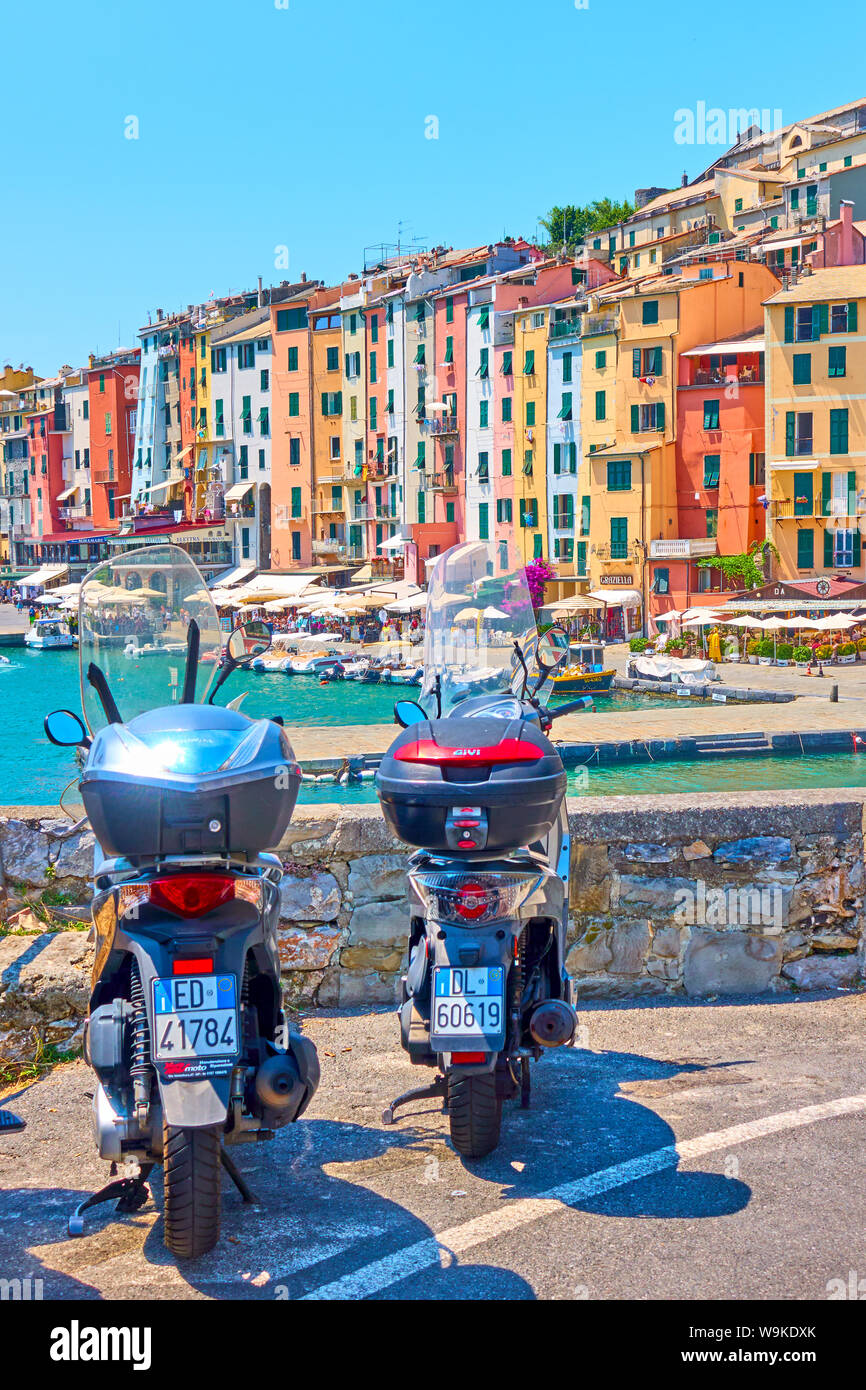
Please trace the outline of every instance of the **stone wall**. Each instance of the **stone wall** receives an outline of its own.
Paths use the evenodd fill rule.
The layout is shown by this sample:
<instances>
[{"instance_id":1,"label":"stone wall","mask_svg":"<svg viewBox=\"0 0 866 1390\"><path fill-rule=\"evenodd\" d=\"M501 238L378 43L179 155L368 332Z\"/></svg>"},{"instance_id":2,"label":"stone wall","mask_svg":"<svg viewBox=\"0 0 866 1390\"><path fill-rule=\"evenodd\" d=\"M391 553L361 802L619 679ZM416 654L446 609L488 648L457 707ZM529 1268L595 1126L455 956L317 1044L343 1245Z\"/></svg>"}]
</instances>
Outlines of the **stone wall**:
<instances>
[{"instance_id":1,"label":"stone wall","mask_svg":"<svg viewBox=\"0 0 866 1390\"><path fill-rule=\"evenodd\" d=\"M584 998L682 992L697 996L858 985L864 969L864 790L760 794L686 796L586 799L569 806L573 848L568 963ZM287 1001L297 1008L359 1006L394 1002L403 961L406 930L405 866L408 849L391 836L376 806L299 808L279 851L285 866L280 946ZM85 925L93 836L37 808L0 809L0 1058L21 1054L24 1037L61 1045L75 1040L87 999L90 952Z\"/></svg>"}]
</instances>

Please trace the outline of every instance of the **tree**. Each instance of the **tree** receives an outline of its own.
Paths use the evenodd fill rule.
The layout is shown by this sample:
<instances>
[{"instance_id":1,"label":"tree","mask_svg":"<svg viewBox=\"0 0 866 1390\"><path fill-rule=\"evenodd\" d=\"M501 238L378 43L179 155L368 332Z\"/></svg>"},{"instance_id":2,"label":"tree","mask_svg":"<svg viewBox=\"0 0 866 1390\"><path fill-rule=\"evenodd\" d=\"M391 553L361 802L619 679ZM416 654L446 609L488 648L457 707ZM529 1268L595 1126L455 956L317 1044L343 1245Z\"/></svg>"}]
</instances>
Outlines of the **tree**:
<instances>
[{"instance_id":1,"label":"tree","mask_svg":"<svg viewBox=\"0 0 866 1390\"><path fill-rule=\"evenodd\" d=\"M546 250L554 252L564 249L570 252L590 233L601 230L625 220L632 215L635 209L627 200L617 202L607 197L585 206L575 205L554 205L545 217L538 219L548 235Z\"/></svg>"}]
</instances>

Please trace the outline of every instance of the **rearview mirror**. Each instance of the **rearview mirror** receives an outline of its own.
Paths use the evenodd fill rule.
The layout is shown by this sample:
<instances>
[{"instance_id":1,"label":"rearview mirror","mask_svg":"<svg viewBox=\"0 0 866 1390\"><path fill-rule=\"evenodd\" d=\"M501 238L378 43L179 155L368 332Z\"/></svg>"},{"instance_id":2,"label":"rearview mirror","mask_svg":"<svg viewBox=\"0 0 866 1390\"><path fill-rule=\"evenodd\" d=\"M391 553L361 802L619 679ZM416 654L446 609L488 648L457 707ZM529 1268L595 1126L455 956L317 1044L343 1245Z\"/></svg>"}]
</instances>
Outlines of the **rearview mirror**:
<instances>
[{"instance_id":1,"label":"rearview mirror","mask_svg":"<svg viewBox=\"0 0 866 1390\"><path fill-rule=\"evenodd\" d=\"M62 747L77 746L83 743L89 742L89 736L81 719L74 712L60 708L50 713L44 718L43 725L47 737L54 744Z\"/></svg>"},{"instance_id":2,"label":"rearview mirror","mask_svg":"<svg viewBox=\"0 0 866 1390\"><path fill-rule=\"evenodd\" d=\"M234 628L230 634L226 646L229 658L236 664L260 655L269 649L272 640L271 631L262 620L250 620Z\"/></svg>"},{"instance_id":3,"label":"rearview mirror","mask_svg":"<svg viewBox=\"0 0 866 1390\"><path fill-rule=\"evenodd\" d=\"M569 650L569 637L567 632L563 627L553 626L540 636L537 643L535 652L536 664L540 673L546 676L557 670L568 656Z\"/></svg>"},{"instance_id":4,"label":"rearview mirror","mask_svg":"<svg viewBox=\"0 0 866 1390\"><path fill-rule=\"evenodd\" d=\"M394 720L404 728L418 722L426 722L428 718L427 714L417 701L400 700L394 705Z\"/></svg>"}]
</instances>

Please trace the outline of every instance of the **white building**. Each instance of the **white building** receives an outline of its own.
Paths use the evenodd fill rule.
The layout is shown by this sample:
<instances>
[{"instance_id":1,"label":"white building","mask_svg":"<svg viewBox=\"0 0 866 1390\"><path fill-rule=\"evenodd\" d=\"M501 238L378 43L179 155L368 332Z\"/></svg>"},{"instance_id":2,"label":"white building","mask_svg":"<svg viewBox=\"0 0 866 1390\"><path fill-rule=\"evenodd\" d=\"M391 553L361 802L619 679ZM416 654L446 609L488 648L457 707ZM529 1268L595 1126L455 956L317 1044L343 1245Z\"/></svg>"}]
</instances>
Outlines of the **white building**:
<instances>
[{"instance_id":1,"label":"white building","mask_svg":"<svg viewBox=\"0 0 866 1390\"><path fill-rule=\"evenodd\" d=\"M548 538L548 553L562 578L576 576L577 545L576 536L580 518L579 475L582 450L580 417L582 353L580 337L581 317L575 300L550 308L547 371L547 424L546 459Z\"/></svg>"},{"instance_id":2,"label":"white building","mask_svg":"<svg viewBox=\"0 0 866 1390\"><path fill-rule=\"evenodd\" d=\"M233 563L249 563L261 568L270 567L271 533L271 382L273 363L269 308L259 308L235 318L211 332L211 401L214 439L226 442L216 453L216 466L224 491L226 522L232 536Z\"/></svg>"},{"instance_id":3,"label":"white building","mask_svg":"<svg viewBox=\"0 0 866 1390\"><path fill-rule=\"evenodd\" d=\"M466 325L466 416L464 436L465 443L465 527L467 540L484 540L492 538L495 529L494 506L494 410L496 402L493 377L494 371L492 285L487 283L470 293Z\"/></svg>"}]
</instances>

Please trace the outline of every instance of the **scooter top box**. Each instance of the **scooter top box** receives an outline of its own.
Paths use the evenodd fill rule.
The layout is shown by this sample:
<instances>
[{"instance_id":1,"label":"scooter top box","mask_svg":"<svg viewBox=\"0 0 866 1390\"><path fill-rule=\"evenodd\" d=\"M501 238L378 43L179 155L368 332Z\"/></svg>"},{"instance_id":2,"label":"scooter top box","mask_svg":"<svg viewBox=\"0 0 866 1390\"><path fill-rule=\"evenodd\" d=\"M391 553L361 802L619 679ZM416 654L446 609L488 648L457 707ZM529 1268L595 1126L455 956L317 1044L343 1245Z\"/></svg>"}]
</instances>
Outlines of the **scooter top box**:
<instances>
[{"instance_id":1,"label":"scooter top box","mask_svg":"<svg viewBox=\"0 0 866 1390\"><path fill-rule=\"evenodd\" d=\"M384 815L394 832L407 843L441 853L503 852L526 846L545 836L555 823L566 788L566 775L559 754L546 736L531 722L480 717L452 718L415 723L400 733L382 760L375 780Z\"/></svg>"},{"instance_id":2,"label":"scooter top box","mask_svg":"<svg viewBox=\"0 0 866 1390\"><path fill-rule=\"evenodd\" d=\"M100 845L106 854L137 858L171 854L257 851L277 846L292 816L302 778L285 730L270 720L251 720L237 711L209 705L181 704L148 712L124 724L111 724L97 732L83 768L80 785L84 804Z\"/></svg>"}]
</instances>

